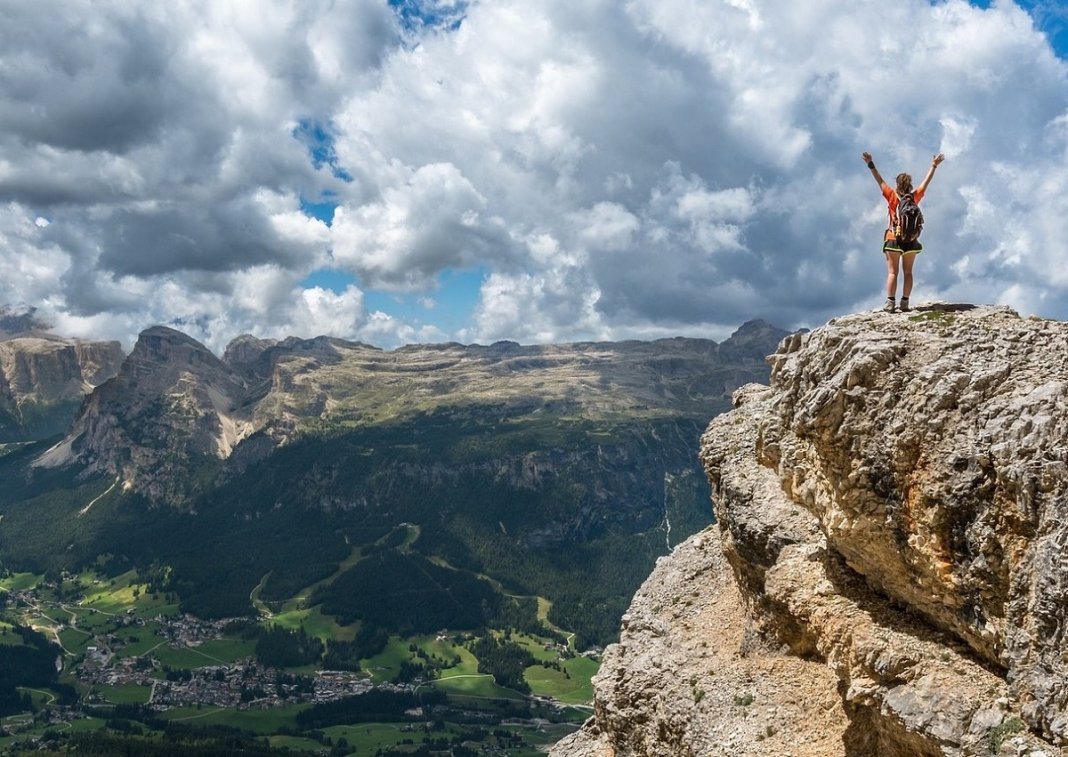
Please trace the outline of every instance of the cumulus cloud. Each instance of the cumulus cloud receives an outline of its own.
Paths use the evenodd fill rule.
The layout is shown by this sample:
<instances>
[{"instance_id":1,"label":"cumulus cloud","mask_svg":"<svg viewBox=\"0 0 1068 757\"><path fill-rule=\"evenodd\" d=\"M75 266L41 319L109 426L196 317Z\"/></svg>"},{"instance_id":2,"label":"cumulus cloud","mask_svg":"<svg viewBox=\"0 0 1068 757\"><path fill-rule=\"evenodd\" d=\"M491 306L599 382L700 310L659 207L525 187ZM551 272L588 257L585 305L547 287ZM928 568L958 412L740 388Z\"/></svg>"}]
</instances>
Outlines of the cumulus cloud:
<instances>
[{"instance_id":1,"label":"cumulus cloud","mask_svg":"<svg viewBox=\"0 0 1068 757\"><path fill-rule=\"evenodd\" d=\"M432 339L543 341L687 333L719 337L756 315L786 326L814 326L840 313L877 304L884 266L878 249L886 208L858 156L870 149L885 177L904 170L922 178L933 152L948 155L924 201L927 221L914 298L1006 303L1028 312L1068 319L1068 281L1061 242L1068 236L1068 65L1049 44L1057 4L1033 3L1033 15L1007 0L982 9L962 0L873 3L772 0L499 0L483 3L452 0L264 2L189 0L158 5L103 0L7 4L0 44L0 302L37 306L59 329L127 337L153 321L179 325L219 347L242 330L268 336L321 331L387 344ZM469 323L452 333L426 323L365 309L365 290L380 289L436 299L447 271L486 271ZM352 275L337 291L300 284L322 267ZM308 214L309 203L336 208L326 223Z\"/></svg>"},{"instance_id":2,"label":"cumulus cloud","mask_svg":"<svg viewBox=\"0 0 1068 757\"><path fill-rule=\"evenodd\" d=\"M513 247L503 219L485 216L487 201L453 164L427 164L413 171L402 185L384 187L381 199L353 209L342 206L335 212L332 227L334 261L357 272L367 284L400 289L425 289L432 285L438 273L449 267L469 267L488 259L506 259Z\"/></svg>"}]
</instances>

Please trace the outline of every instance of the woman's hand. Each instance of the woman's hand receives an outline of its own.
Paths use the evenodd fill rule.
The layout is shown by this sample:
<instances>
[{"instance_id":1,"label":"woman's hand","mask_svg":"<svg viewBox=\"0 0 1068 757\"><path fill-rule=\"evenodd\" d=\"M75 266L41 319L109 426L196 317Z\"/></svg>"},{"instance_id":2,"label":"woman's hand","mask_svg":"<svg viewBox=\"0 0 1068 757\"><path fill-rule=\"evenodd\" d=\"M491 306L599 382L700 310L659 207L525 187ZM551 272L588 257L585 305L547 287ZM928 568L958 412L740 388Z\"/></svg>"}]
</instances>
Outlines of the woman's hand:
<instances>
[{"instance_id":1,"label":"woman's hand","mask_svg":"<svg viewBox=\"0 0 1068 757\"><path fill-rule=\"evenodd\" d=\"M932 161L932 166L937 167L940 163L944 161L945 157L943 153L938 154L933 156Z\"/></svg>"},{"instance_id":2,"label":"woman's hand","mask_svg":"<svg viewBox=\"0 0 1068 757\"><path fill-rule=\"evenodd\" d=\"M866 151L862 153L862 159L865 163L872 162L872 157L870 153Z\"/></svg>"}]
</instances>

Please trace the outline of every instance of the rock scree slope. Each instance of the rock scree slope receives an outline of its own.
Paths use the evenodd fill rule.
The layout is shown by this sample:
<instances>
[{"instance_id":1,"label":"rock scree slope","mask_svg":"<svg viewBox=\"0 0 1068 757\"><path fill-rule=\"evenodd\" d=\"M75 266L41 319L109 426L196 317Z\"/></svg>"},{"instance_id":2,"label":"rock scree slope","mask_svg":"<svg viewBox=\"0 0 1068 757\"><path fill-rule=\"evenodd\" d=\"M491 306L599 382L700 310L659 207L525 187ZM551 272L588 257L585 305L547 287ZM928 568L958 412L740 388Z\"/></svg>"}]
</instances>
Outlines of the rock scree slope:
<instances>
[{"instance_id":1,"label":"rock scree slope","mask_svg":"<svg viewBox=\"0 0 1068 757\"><path fill-rule=\"evenodd\" d=\"M734 394L734 410L713 420L702 438L701 457L710 481L717 523L661 558L624 617L620 643L609 648L595 683L595 714L580 731L553 747L554 757L734 755L1031 755L1061 755L1068 740L1068 323L1022 318L1007 307L942 304L903 314L870 313L841 317L810 333L787 337L772 357L771 386L747 385Z\"/></svg>"}]
</instances>

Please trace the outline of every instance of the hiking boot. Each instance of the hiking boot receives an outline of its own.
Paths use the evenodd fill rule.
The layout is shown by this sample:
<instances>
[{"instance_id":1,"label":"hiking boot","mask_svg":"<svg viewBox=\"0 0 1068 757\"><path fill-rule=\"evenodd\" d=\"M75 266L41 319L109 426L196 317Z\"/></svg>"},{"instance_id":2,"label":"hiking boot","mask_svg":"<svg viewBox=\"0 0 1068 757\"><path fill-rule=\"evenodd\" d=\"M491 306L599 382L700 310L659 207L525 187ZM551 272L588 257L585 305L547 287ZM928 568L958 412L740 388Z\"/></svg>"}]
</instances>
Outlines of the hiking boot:
<instances>
[{"instance_id":1,"label":"hiking boot","mask_svg":"<svg viewBox=\"0 0 1068 757\"><path fill-rule=\"evenodd\" d=\"M899 310L902 312L909 312L910 310L909 301L909 297L902 297L900 303Z\"/></svg>"},{"instance_id":2,"label":"hiking boot","mask_svg":"<svg viewBox=\"0 0 1068 757\"><path fill-rule=\"evenodd\" d=\"M893 298L887 298L886 302L883 307L882 310L889 313L893 313L895 310L895 302Z\"/></svg>"}]
</instances>

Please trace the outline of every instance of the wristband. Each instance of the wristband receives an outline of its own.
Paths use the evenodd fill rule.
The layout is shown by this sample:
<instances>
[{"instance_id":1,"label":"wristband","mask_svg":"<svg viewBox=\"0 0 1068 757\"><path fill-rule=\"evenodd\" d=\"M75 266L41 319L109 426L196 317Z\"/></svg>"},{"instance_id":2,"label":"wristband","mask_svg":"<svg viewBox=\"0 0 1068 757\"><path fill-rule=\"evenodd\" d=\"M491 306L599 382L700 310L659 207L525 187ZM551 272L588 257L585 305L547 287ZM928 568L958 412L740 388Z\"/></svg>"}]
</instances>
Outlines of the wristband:
<instances>
[{"instance_id":1,"label":"wristband","mask_svg":"<svg viewBox=\"0 0 1068 757\"><path fill-rule=\"evenodd\" d=\"M867 167L872 170L874 170L875 166L873 161L868 161L867 163Z\"/></svg>"}]
</instances>

